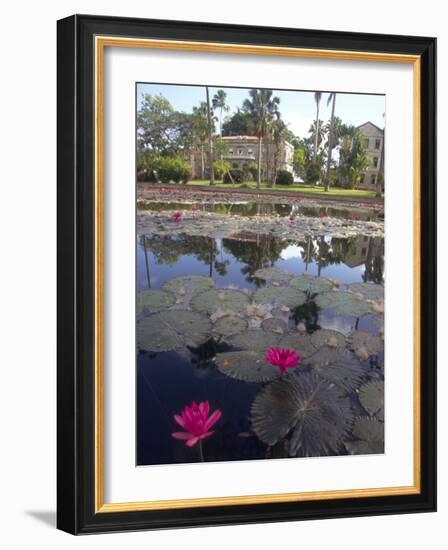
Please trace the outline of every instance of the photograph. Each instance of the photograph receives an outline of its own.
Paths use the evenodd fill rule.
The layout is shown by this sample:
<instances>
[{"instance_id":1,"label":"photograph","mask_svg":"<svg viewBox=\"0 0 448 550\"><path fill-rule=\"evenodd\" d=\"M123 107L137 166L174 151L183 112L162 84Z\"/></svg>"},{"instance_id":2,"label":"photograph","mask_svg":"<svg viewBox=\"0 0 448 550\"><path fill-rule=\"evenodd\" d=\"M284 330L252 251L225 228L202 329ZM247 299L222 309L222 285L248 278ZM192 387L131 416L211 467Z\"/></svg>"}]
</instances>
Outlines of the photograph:
<instances>
[{"instance_id":1,"label":"photograph","mask_svg":"<svg viewBox=\"0 0 448 550\"><path fill-rule=\"evenodd\" d=\"M293 90L165 83L136 82L135 94L136 206L135 324L136 328L136 466L209 462L369 455L385 453L384 391L389 365L384 363L385 232L385 151L386 95L311 89Z\"/></svg>"}]
</instances>

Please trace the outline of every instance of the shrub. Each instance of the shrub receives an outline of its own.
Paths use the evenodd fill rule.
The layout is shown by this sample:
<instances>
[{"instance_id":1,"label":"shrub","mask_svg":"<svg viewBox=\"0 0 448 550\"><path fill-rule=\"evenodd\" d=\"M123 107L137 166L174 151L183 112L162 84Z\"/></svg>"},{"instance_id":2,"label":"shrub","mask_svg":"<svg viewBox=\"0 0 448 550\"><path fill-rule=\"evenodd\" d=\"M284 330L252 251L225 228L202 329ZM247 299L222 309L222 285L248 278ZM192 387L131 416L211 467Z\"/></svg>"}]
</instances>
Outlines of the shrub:
<instances>
[{"instance_id":1,"label":"shrub","mask_svg":"<svg viewBox=\"0 0 448 550\"><path fill-rule=\"evenodd\" d=\"M253 180L257 180L258 171L258 167L256 163L253 162L248 164L245 167L245 171L252 181Z\"/></svg>"},{"instance_id":2,"label":"shrub","mask_svg":"<svg viewBox=\"0 0 448 550\"><path fill-rule=\"evenodd\" d=\"M247 183L242 183L240 186L240 188L246 189L250 189L252 187Z\"/></svg>"},{"instance_id":3,"label":"shrub","mask_svg":"<svg viewBox=\"0 0 448 550\"><path fill-rule=\"evenodd\" d=\"M158 162L157 173L159 178L162 183L168 183L171 181L175 183L180 183L181 181L185 183L192 177L192 171L190 165L183 159L179 157L161 157Z\"/></svg>"},{"instance_id":4,"label":"shrub","mask_svg":"<svg viewBox=\"0 0 448 550\"><path fill-rule=\"evenodd\" d=\"M223 179L223 177L230 169L230 163L226 161L222 160L215 160L213 164L214 168L214 170L215 178L219 180Z\"/></svg>"},{"instance_id":5,"label":"shrub","mask_svg":"<svg viewBox=\"0 0 448 550\"><path fill-rule=\"evenodd\" d=\"M234 168L224 174L223 183L229 184L230 183L242 183L243 179L244 179L244 175L242 170L237 168Z\"/></svg>"},{"instance_id":6,"label":"shrub","mask_svg":"<svg viewBox=\"0 0 448 550\"><path fill-rule=\"evenodd\" d=\"M154 183L157 183L158 180L157 175L157 170L159 158L150 150L142 150L144 151L139 151L137 159L137 176L139 181L146 181Z\"/></svg>"},{"instance_id":7,"label":"shrub","mask_svg":"<svg viewBox=\"0 0 448 550\"><path fill-rule=\"evenodd\" d=\"M294 181L293 176L293 174L286 170L279 170L276 177L276 185L292 185Z\"/></svg>"},{"instance_id":8,"label":"shrub","mask_svg":"<svg viewBox=\"0 0 448 550\"><path fill-rule=\"evenodd\" d=\"M321 169L319 165L313 162L312 162L310 163L309 163L306 169L305 181L310 184L314 184L320 179L321 175Z\"/></svg>"}]
</instances>

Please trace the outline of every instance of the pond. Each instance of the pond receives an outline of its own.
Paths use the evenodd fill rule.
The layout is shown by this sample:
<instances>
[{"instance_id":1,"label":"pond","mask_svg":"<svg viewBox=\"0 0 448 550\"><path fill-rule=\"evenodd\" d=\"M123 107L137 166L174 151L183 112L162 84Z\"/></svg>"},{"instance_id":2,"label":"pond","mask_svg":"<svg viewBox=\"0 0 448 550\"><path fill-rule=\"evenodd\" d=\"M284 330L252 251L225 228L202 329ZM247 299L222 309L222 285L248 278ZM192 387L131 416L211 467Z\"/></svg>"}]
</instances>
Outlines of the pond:
<instances>
[{"instance_id":1,"label":"pond","mask_svg":"<svg viewBox=\"0 0 448 550\"><path fill-rule=\"evenodd\" d=\"M202 206L158 202L139 205L137 224L137 465L197 462L376 453L384 451L384 367L383 336L384 240L373 212L334 211L319 205L311 211L284 204L218 204ZM171 435L182 430L174 418L193 403L209 402L210 415L218 409L220 417L200 444L189 445ZM278 357L279 350L287 350L287 359Z\"/></svg>"}]
</instances>

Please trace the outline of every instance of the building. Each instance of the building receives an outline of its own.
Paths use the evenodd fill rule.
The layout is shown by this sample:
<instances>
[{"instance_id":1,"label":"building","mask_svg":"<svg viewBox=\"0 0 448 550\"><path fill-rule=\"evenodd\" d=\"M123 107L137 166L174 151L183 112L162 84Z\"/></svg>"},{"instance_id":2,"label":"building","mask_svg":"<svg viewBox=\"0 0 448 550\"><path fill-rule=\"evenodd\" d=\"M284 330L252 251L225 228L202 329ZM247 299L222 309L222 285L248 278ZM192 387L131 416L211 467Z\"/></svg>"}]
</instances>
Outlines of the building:
<instances>
[{"instance_id":1,"label":"building","mask_svg":"<svg viewBox=\"0 0 448 550\"><path fill-rule=\"evenodd\" d=\"M288 142L283 140L278 144L269 139L262 139L262 180L267 181L273 181L275 171L285 170L293 174L293 163L294 147ZM249 165L258 163L258 137L254 136L226 136L218 139L225 144L224 153L222 158L230 164L231 168L244 170ZM204 151L197 150L193 152L191 159L193 173L193 177L200 177L203 172L204 156Z\"/></svg>"},{"instance_id":2,"label":"building","mask_svg":"<svg viewBox=\"0 0 448 550\"><path fill-rule=\"evenodd\" d=\"M362 173L358 184L358 188L363 189L376 189L378 178L383 178L384 170L384 130L369 121L357 127L363 136L367 155L369 160L369 167ZM381 185L384 187L384 180Z\"/></svg>"}]
</instances>

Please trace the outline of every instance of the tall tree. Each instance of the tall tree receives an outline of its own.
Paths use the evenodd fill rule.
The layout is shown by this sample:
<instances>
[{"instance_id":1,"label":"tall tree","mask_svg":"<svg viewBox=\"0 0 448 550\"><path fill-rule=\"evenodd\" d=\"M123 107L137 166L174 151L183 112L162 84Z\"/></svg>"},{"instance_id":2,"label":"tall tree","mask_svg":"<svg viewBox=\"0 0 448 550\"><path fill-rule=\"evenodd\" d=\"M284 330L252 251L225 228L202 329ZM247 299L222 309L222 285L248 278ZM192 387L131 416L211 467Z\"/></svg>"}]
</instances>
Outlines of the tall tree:
<instances>
[{"instance_id":1,"label":"tall tree","mask_svg":"<svg viewBox=\"0 0 448 550\"><path fill-rule=\"evenodd\" d=\"M243 104L243 110L250 114L253 128L255 134L258 138L257 178L257 188L259 188L261 183L262 149L262 142L267 133L269 128L278 112L278 107L280 103L280 99L273 95L273 91L266 89L251 89L249 92L250 99L246 99Z\"/></svg>"},{"instance_id":2,"label":"tall tree","mask_svg":"<svg viewBox=\"0 0 448 550\"><path fill-rule=\"evenodd\" d=\"M201 102L198 107L193 107L193 116L194 138L195 145L199 148L201 155L201 179L205 179L205 149L208 142L208 137L209 133L208 128L207 105L206 102Z\"/></svg>"},{"instance_id":3,"label":"tall tree","mask_svg":"<svg viewBox=\"0 0 448 550\"><path fill-rule=\"evenodd\" d=\"M250 123L251 121L250 114L237 109L237 110L223 122L222 129L222 136L241 136L250 134Z\"/></svg>"},{"instance_id":4,"label":"tall tree","mask_svg":"<svg viewBox=\"0 0 448 550\"><path fill-rule=\"evenodd\" d=\"M332 102L331 114L329 131L328 142L328 147L327 162L325 178L325 192L329 192L329 180L331 159L332 155L333 141L333 133L335 113L336 92L330 93L327 102L327 106Z\"/></svg>"},{"instance_id":5,"label":"tall tree","mask_svg":"<svg viewBox=\"0 0 448 550\"><path fill-rule=\"evenodd\" d=\"M274 146L273 165L273 178L272 182L274 186L277 178L277 174L279 169L280 159L285 140L286 133L287 127L284 121L278 117L272 124L271 131L272 138Z\"/></svg>"},{"instance_id":6,"label":"tall tree","mask_svg":"<svg viewBox=\"0 0 448 550\"><path fill-rule=\"evenodd\" d=\"M214 163L213 148L213 132L211 112L210 101L209 87L207 85L206 87L207 113L208 127L209 151L209 162L210 184L212 186L215 184L214 179L214 166L213 161Z\"/></svg>"},{"instance_id":7,"label":"tall tree","mask_svg":"<svg viewBox=\"0 0 448 550\"><path fill-rule=\"evenodd\" d=\"M222 136L222 120L223 112L229 111L229 107L226 102L227 96L226 92L222 89L219 89L215 94L212 100L213 109L219 110L219 128L221 138Z\"/></svg>"},{"instance_id":8,"label":"tall tree","mask_svg":"<svg viewBox=\"0 0 448 550\"><path fill-rule=\"evenodd\" d=\"M314 128L314 155L313 159L316 163L319 141L319 127L320 123L319 116L319 111L320 103L322 96L322 92L319 91L314 93L314 98L316 105L316 114Z\"/></svg>"}]
</instances>

